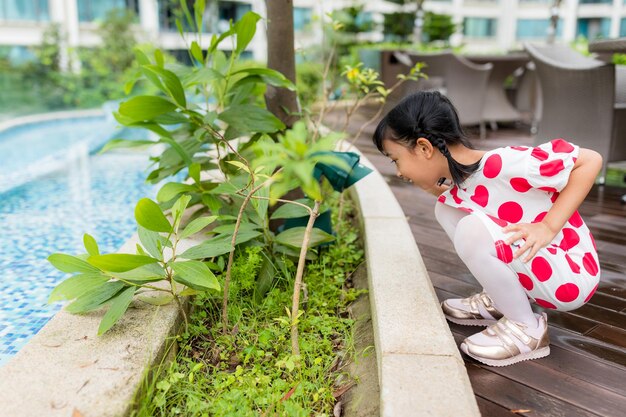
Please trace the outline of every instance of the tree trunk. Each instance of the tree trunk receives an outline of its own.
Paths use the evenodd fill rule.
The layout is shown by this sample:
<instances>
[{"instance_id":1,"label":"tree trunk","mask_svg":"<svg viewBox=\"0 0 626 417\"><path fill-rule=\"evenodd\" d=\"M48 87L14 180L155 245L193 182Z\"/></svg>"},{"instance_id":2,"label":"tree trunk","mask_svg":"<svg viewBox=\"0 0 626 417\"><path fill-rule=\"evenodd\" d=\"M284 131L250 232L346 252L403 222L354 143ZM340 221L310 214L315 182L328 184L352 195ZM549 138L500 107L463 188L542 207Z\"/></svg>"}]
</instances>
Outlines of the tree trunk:
<instances>
[{"instance_id":1,"label":"tree trunk","mask_svg":"<svg viewBox=\"0 0 626 417\"><path fill-rule=\"evenodd\" d=\"M280 72L295 84L296 80L294 40L293 11L293 0L266 0L267 14L267 21L268 67ZM278 88L268 85L265 97L267 108L281 120L287 127L291 127L299 117L300 108L296 92L283 88Z\"/></svg>"}]
</instances>

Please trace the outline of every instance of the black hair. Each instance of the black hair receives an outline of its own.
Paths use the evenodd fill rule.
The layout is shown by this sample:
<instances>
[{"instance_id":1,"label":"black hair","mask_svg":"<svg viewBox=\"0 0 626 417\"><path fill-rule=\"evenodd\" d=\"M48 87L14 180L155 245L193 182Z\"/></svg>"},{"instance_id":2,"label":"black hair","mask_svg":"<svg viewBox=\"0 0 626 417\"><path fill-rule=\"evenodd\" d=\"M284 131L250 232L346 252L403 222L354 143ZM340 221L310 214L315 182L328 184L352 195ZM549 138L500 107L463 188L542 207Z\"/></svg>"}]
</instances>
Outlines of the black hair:
<instances>
[{"instance_id":1,"label":"black hair","mask_svg":"<svg viewBox=\"0 0 626 417\"><path fill-rule=\"evenodd\" d=\"M469 165L461 164L452 157L448 148L451 145L461 144L469 148L474 149L462 129L459 120L456 109L447 97L436 91L419 91L406 97L390 111L383 118L379 123L373 136L374 143L380 152L384 154L383 143L385 139L394 141L412 150L414 150L418 138L425 138L446 157L452 177L452 181L458 185L479 168L480 161Z\"/></svg>"}]
</instances>

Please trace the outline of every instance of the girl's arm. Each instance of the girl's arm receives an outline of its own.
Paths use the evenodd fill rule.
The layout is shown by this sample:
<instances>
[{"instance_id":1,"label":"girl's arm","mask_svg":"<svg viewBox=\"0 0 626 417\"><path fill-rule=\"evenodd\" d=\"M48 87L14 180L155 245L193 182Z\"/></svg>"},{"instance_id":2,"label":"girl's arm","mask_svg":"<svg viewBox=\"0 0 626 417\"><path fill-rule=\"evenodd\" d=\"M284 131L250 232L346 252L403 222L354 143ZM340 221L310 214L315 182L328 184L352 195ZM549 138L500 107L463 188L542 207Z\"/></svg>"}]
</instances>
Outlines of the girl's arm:
<instances>
[{"instance_id":1,"label":"girl's arm","mask_svg":"<svg viewBox=\"0 0 626 417\"><path fill-rule=\"evenodd\" d=\"M510 244L522 238L526 240L524 245L514 253L514 259L529 251L523 262L528 262L542 248L549 244L581 204L593 185L596 177L602 167L602 158L600 154L590 149L580 148L578 158L574 164L567 184L561 191L550 210L541 222L532 224L524 223L510 225L502 229L506 232L517 232L506 240L506 244Z\"/></svg>"},{"instance_id":2,"label":"girl's arm","mask_svg":"<svg viewBox=\"0 0 626 417\"><path fill-rule=\"evenodd\" d=\"M560 231L568 220L582 203L594 184L595 179L602 167L602 157L598 152L588 149L580 148L579 155L572 170L567 184L562 190L543 221L550 230L555 235Z\"/></svg>"}]
</instances>

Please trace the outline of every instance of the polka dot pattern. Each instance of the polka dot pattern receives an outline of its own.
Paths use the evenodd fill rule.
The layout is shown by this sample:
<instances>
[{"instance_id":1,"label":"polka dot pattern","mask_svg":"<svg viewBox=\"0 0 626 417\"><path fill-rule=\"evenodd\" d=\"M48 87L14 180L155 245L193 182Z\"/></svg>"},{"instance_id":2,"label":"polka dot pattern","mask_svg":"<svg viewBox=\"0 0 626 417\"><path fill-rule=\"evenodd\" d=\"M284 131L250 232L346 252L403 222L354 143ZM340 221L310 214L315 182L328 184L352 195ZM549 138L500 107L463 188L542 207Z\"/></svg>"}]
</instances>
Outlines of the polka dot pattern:
<instances>
[{"instance_id":1,"label":"polka dot pattern","mask_svg":"<svg viewBox=\"0 0 626 417\"><path fill-rule=\"evenodd\" d=\"M556 309L556 306L553 304L549 302L539 298L535 298L535 303L542 307L550 309Z\"/></svg>"},{"instance_id":2,"label":"polka dot pattern","mask_svg":"<svg viewBox=\"0 0 626 417\"><path fill-rule=\"evenodd\" d=\"M562 249L566 251L576 246L580 242L580 238L574 229L567 228L562 229L563 238L559 246Z\"/></svg>"},{"instance_id":3,"label":"polka dot pattern","mask_svg":"<svg viewBox=\"0 0 626 417\"><path fill-rule=\"evenodd\" d=\"M532 261L531 265L531 269L533 273L539 281L544 282L550 279L553 272L549 262L541 256L535 256Z\"/></svg>"},{"instance_id":4,"label":"polka dot pattern","mask_svg":"<svg viewBox=\"0 0 626 417\"><path fill-rule=\"evenodd\" d=\"M555 176L560 172L565 169L564 164L562 160L553 160L540 165L539 171L542 176L551 177Z\"/></svg>"},{"instance_id":5,"label":"polka dot pattern","mask_svg":"<svg viewBox=\"0 0 626 417\"><path fill-rule=\"evenodd\" d=\"M495 246L496 252L498 259L507 264L513 261L513 254L511 246L506 244L503 240L499 240L495 242Z\"/></svg>"},{"instance_id":6,"label":"polka dot pattern","mask_svg":"<svg viewBox=\"0 0 626 417\"><path fill-rule=\"evenodd\" d=\"M580 266L568 255L570 254L565 254L565 257L572 272L576 274L580 274Z\"/></svg>"},{"instance_id":7,"label":"polka dot pattern","mask_svg":"<svg viewBox=\"0 0 626 417\"><path fill-rule=\"evenodd\" d=\"M594 276L598 275L599 269L599 268L592 253L588 252L584 254L582 262L583 262L583 266L588 273L593 276Z\"/></svg>"},{"instance_id":8,"label":"polka dot pattern","mask_svg":"<svg viewBox=\"0 0 626 417\"><path fill-rule=\"evenodd\" d=\"M489 199L489 194L488 190L485 186L481 185L478 185L475 190L474 194L469 198L477 204L482 207L486 207L488 203Z\"/></svg>"},{"instance_id":9,"label":"polka dot pattern","mask_svg":"<svg viewBox=\"0 0 626 417\"><path fill-rule=\"evenodd\" d=\"M522 219L523 215L523 210L520 204L516 202L512 201L507 202L502 204L498 209L498 217L512 223L516 223Z\"/></svg>"},{"instance_id":10,"label":"polka dot pattern","mask_svg":"<svg viewBox=\"0 0 626 417\"><path fill-rule=\"evenodd\" d=\"M571 302L578 298L580 291L579 287L573 283L567 283L559 286L555 292L555 296L559 301L564 302Z\"/></svg>"},{"instance_id":11,"label":"polka dot pattern","mask_svg":"<svg viewBox=\"0 0 626 417\"><path fill-rule=\"evenodd\" d=\"M532 187L529 183L525 178L517 177L516 177L510 180L511 187L516 191L523 193L524 193L531 189Z\"/></svg>"},{"instance_id":12,"label":"polka dot pattern","mask_svg":"<svg viewBox=\"0 0 626 417\"><path fill-rule=\"evenodd\" d=\"M491 179L496 177L500 172L502 168L502 160L501 156L497 154L492 154L494 155L489 156L486 161L483 170L483 175L487 178Z\"/></svg>"},{"instance_id":13,"label":"polka dot pattern","mask_svg":"<svg viewBox=\"0 0 626 417\"><path fill-rule=\"evenodd\" d=\"M552 147L552 151L556 153L570 153L574 151L575 147L563 139L559 138L560 139L555 139L550 142L550 143Z\"/></svg>"},{"instance_id":14,"label":"polka dot pattern","mask_svg":"<svg viewBox=\"0 0 626 417\"><path fill-rule=\"evenodd\" d=\"M547 152L540 148L536 147L531 153L531 156L539 160L540 161L544 161L548 159L549 155Z\"/></svg>"},{"instance_id":15,"label":"polka dot pattern","mask_svg":"<svg viewBox=\"0 0 626 417\"><path fill-rule=\"evenodd\" d=\"M532 291L534 285L531 278L527 275L522 273L518 273L518 275L519 281L524 288L528 291Z\"/></svg>"},{"instance_id":16,"label":"polka dot pattern","mask_svg":"<svg viewBox=\"0 0 626 417\"><path fill-rule=\"evenodd\" d=\"M577 228L581 227L583 225L583 221L578 211L575 211L573 215L569 218L568 222L573 226Z\"/></svg>"}]
</instances>

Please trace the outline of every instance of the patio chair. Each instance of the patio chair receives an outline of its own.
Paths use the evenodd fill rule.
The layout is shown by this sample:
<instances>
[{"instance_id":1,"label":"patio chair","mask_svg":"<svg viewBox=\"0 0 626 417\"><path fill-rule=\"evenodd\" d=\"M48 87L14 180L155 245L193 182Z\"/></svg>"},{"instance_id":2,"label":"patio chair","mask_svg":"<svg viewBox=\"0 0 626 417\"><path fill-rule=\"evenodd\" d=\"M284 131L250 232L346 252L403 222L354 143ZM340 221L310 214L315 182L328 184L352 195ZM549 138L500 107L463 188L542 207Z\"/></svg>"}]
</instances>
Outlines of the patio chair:
<instances>
[{"instance_id":1,"label":"patio chair","mask_svg":"<svg viewBox=\"0 0 626 417\"><path fill-rule=\"evenodd\" d=\"M394 84L398 73L408 73L408 68L419 62L423 62L428 66L422 70L428 75L428 79L415 82L405 82L399 90L388 99L388 106L391 107L405 96L417 90L439 90L450 99L458 111L460 121L462 125L480 125L482 138L485 134L484 121L482 117L489 75L492 68L492 64L475 64L462 57L449 52L445 52L433 54L421 54L386 51L382 55L382 78L387 87Z\"/></svg>"},{"instance_id":2,"label":"patio chair","mask_svg":"<svg viewBox=\"0 0 626 417\"><path fill-rule=\"evenodd\" d=\"M542 112L537 134L535 138L535 144L539 144L555 138L562 137L584 147L596 150L603 156L603 165L600 182L605 182L607 162L626 159L626 139L623 135L624 107L616 104L616 70L614 65L583 56L565 45L537 46L525 43L525 47L534 62L541 89L542 105Z\"/></svg>"}]
</instances>

